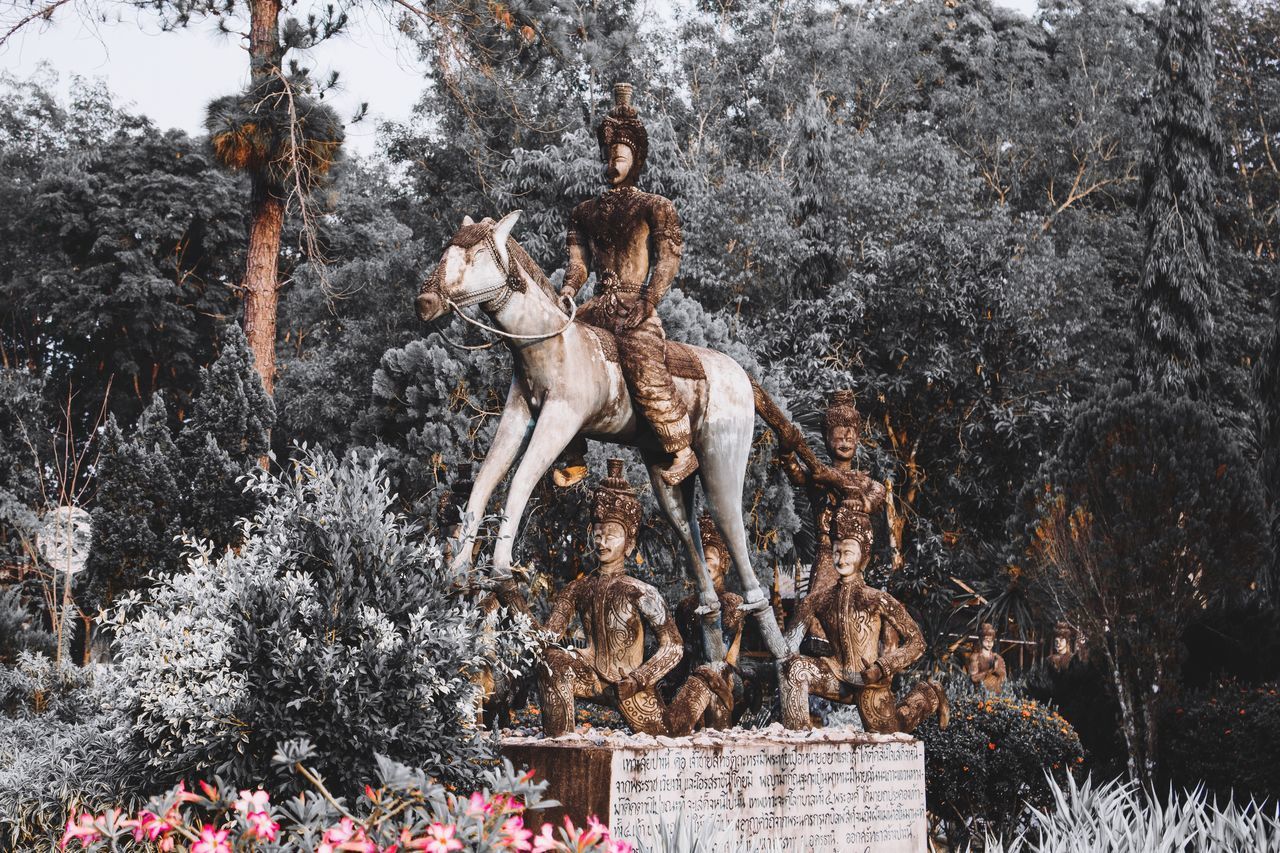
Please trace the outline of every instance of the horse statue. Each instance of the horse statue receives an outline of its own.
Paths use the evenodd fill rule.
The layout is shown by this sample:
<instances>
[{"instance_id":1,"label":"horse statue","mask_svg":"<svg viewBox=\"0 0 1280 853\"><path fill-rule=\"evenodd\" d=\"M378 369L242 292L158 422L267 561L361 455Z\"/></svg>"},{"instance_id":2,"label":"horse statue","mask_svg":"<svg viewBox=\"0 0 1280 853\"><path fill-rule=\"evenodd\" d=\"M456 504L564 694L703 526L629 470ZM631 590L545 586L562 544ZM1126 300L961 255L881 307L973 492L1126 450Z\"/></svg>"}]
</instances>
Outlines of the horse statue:
<instances>
[{"instance_id":1,"label":"horse statue","mask_svg":"<svg viewBox=\"0 0 1280 853\"><path fill-rule=\"evenodd\" d=\"M496 222L466 217L415 300L419 319L430 323L451 312L507 340L513 356L513 375L494 440L476 476L451 567L459 576L468 570L480 524L493 493L517 459L495 545L492 570L495 581L510 580L514 539L533 488L571 443L580 437L636 447L647 465L657 502L680 538L693 566L704 623L704 642L709 660L725 660L718 597L702 553L695 501L695 480L700 480L711 517L723 535L741 585L744 610L755 615L768 650L780 661L788 654L784 639L751 563L742 512L743 492L757 409L775 431L794 442L800 435L740 365L727 355L710 349L668 342L668 363L681 358L681 369L673 369L676 386L690 414L693 447L701 464L695 475L672 487L659 474L665 458L661 445L635 410L610 333L575 320L576 307L566 313L546 275L511 236L522 211L516 210ZM468 317L463 309L479 305L493 325Z\"/></svg>"}]
</instances>

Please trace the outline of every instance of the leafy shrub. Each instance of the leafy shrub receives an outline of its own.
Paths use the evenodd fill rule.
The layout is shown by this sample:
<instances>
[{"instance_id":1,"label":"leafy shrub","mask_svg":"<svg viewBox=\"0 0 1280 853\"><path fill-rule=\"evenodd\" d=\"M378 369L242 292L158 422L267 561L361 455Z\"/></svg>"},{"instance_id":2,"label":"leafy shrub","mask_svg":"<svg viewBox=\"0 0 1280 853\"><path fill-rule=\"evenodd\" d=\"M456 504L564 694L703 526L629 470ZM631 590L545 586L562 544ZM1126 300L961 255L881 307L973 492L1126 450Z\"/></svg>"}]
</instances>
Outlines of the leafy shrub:
<instances>
[{"instance_id":1,"label":"leafy shrub","mask_svg":"<svg viewBox=\"0 0 1280 853\"><path fill-rule=\"evenodd\" d=\"M1178 787L1190 789L1201 786L1222 799L1233 795L1238 799L1249 797L1264 800L1280 797L1280 697L1277 684L1247 685L1232 682L1217 685L1211 689L1187 694L1171 716L1164 746L1164 762L1171 782Z\"/></svg>"},{"instance_id":2,"label":"leafy shrub","mask_svg":"<svg viewBox=\"0 0 1280 853\"><path fill-rule=\"evenodd\" d=\"M1210 800L1203 788L1156 798L1130 782L1114 780L1095 787L1089 777L1079 784L1069 775L1065 790L1057 778L1046 778L1046 787L1052 798L1048 808L1032 810L1034 826L1006 846L1000 840L987 838L986 853L1025 851L1029 853L1059 853L1088 850L1095 851L1280 850L1280 813L1266 811L1254 801L1240 807L1232 801L1222 805Z\"/></svg>"},{"instance_id":3,"label":"leafy shrub","mask_svg":"<svg viewBox=\"0 0 1280 853\"><path fill-rule=\"evenodd\" d=\"M1043 808L1053 801L1048 779L1053 775L1061 776L1083 763L1083 751L1078 737L1065 718L1032 700L1008 696L962 696L952 700L950 726L939 730L936 719L930 719L917 730L917 736L925 741L927 805L930 812L948 823L948 830L962 838L975 829L974 820L991 832L1002 835L1017 828L1028 806Z\"/></svg>"},{"instance_id":4,"label":"leafy shrub","mask_svg":"<svg viewBox=\"0 0 1280 853\"><path fill-rule=\"evenodd\" d=\"M469 781L494 751L476 723L477 675L487 666L513 667L528 656L527 622L498 623L502 612L489 616L456 593L438 547L421 539L412 523L391 509L396 500L380 473L377 455L335 457L305 450L277 477L258 471L249 485L263 501L263 509L246 525L244 546L215 558L206 549L192 556L188 571L159 580L145 603L136 593L117 611L117 668L128 675L118 701L131 723L130 764L147 770L163 786L193 774L211 772L244 781L272 781L271 758L282 741L305 737L316 744L316 765L348 794L355 780L372 775L371 755L376 751L450 781Z\"/></svg>"},{"instance_id":5,"label":"leafy shrub","mask_svg":"<svg viewBox=\"0 0 1280 853\"><path fill-rule=\"evenodd\" d=\"M99 807L107 804L125 802L129 797L117 757L102 747L119 741L119 716L110 707L118 682L111 670L101 667L83 667L53 661L46 655L22 652L12 667L0 667L0 770L0 850L37 849L61 830L69 806Z\"/></svg>"},{"instance_id":6,"label":"leafy shrub","mask_svg":"<svg viewBox=\"0 0 1280 853\"><path fill-rule=\"evenodd\" d=\"M63 848L97 850L176 850L185 853L223 853L243 849L273 853L296 850L373 852L401 849L475 853L535 849L551 853L630 853L630 843L612 837L607 827L590 817L587 827L544 825L537 836L525 827L523 814L555 803L541 799L546 783L531 782L531 774L518 775L509 762L483 776L482 789L464 798L449 792L422 772L378 756L376 761L380 788L367 786L349 809L334 799L320 778L301 764L311 752L309 744L293 743L276 756L277 764L292 767L311 784L312 790L277 805L266 790L239 789L223 782L200 782L190 790L183 784L154 799L131 815L119 808L82 813L67 821L62 838Z\"/></svg>"}]
</instances>

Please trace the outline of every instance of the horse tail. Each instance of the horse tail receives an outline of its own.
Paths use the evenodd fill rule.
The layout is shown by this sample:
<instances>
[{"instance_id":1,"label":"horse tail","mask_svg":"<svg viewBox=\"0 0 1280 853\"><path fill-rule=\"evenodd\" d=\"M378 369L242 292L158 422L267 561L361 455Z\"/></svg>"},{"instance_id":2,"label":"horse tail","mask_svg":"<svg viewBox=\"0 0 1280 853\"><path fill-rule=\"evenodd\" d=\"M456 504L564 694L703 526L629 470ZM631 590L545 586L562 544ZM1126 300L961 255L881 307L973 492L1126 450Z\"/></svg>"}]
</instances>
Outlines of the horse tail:
<instances>
[{"instance_id":1,"label":"horse tail","mask_svg":"<svg viewBox=\"0 0 1280 853\"><path fill-rule=\"evenodd\" d=\"M749 377L753 392L755 411L776 434L783 451L795 452L811 470L818 470L819 463L816 456L808 445L799 427L786 416L775 402L753 377Z\"/></svg>"}]
</instances>

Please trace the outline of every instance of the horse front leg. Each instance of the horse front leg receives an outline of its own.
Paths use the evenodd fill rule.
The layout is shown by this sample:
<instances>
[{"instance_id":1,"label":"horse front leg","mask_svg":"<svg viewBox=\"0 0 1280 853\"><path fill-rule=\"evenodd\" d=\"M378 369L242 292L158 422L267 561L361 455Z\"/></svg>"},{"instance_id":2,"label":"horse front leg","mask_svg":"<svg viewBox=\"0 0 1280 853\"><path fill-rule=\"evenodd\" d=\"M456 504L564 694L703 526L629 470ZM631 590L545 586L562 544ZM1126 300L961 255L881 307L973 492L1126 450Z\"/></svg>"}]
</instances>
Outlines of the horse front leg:
<instances>
[{"instance_id":1,"label":"horse front leg","mask_svg":"<svg viewBox=\"0 0 1280 853\"><path fill-rule=\"evenodd\" d=\"M509 471L513 462L528 439L534 422L527 400L519 383L513 379L490 450L486 455L476 478L466 509L463 530L456 545L451 571L455 577L460 577L470 568L475 540L483 517L493 492Z\"/></svg>"},{"instance_id":2,"label":"horse front leg","mask_svg":"<svg viewBox=\"0 0 1280 853\"><path fill-rule=\"evenodd\" d=\"M577 435L583 424L583 417L563 402L551 401L545 404L537 417L532 435L511 482L494 552L492 576L496 579L503 580L510 578L514 540L532 490L562 452Z\"/></svg>"}]
</instances>

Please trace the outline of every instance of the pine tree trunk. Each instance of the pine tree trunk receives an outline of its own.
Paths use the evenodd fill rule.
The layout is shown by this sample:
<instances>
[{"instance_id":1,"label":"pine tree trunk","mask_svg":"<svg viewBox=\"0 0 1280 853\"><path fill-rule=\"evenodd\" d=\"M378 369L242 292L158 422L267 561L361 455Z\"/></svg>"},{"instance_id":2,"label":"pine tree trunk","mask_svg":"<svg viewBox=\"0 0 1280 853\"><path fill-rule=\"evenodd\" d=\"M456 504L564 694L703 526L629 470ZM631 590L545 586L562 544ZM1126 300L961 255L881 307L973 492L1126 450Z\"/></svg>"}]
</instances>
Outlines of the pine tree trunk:
<instances>
[{"instance_id":1,"label":"pine tree trunk","mask_svg":"<svg viewBox=\"0 0 1280 853\"><path fill-rule=\"evenodd\" d=\"M246 337L267 394L273 396L275 369L275 343L278 301L278 262L285 207L281 192L263 171L252 174L249 236L243 289L245 302L244 327ZM249 47L251 80L256 85L281 72L282 51L278 28L281 0L250 0L251 13Z\"/></svg>"},{"instance_id":2,"label":"pine tree trunk","mask_svg":"<svg viewBox=\"0 0 1280 853\"><path fill-rule=\"evenodd\" d=\"M256 367L268 396L273 394L275 367L275 346L278 300L278 260L285 209L284 201L273 193L270 183L262 176L254 175L250 215L250 226L244 289L244 328L249 347L254 356Z\"/></svg>"}]
</instances>

